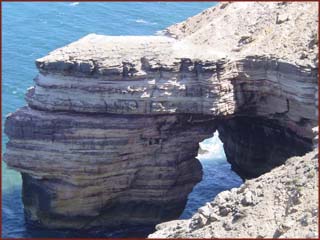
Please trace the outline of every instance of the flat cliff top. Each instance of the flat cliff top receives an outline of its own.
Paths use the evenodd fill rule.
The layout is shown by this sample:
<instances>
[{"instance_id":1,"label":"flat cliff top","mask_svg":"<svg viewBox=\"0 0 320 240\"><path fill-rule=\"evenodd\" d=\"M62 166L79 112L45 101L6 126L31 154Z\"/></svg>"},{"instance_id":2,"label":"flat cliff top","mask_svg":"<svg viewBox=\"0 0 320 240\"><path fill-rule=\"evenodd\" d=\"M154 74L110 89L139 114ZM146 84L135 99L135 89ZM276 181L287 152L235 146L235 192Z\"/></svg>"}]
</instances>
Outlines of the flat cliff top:
<instances>
[{"instance_id":1,"label":"flat cliff top","mask_svg":"<svg viewBox=\"0 0 320 240\"><path fill-rule=\"evenodd\" d=\"M220 59L240 59L250 56L266 57L276 59L306 67L317 68L318 50L317 46L318 38L317 30L318 22L318 6L316 2L302 3L278 3L272 2L256 3L252 2L242 3L222 3L182 22L174 25L164 31L168 37L162 36L107 36L91 34L75 42L51 52L48 56L38 59L36 64L40 71L55 71L68 73L80 72L86 74L96 73L100 75L129 73L133 76L145 75L144 70L160 68L170 70L180 67L176 63L185 58L204 61L216 61Z\"/></svg>"},{"instance_id":2,"label":"flat cliff top","mask_svg":"<svg viewBox=\"0 0 320 240\"><path fill-rule=\"evenodd\" d=\"M79 73L86 75L127 75L131 77L140 77L145 75L147 71L152 71L160 69L170 71L179 71L180 63L183 58L202 60L212 60L221 58L222 56L209 49L203 52L203 47L190 42L182 42L170 37L162 36L107 36L94 34L90 34L66 46L55 50L51 52L46 56L36 60L36 64L41 72L61 72L72 75Z\"/></svg>"},{"instance_id":3,"label":"flat cliff top","mask_svg":"<svg viewBox=\"0 0 320 240\"><path fill-rule=\"evenodd\" d=\"M66 46L55 50L48 55L36 61L37 67L43 71L49 71L80 72L88 74L95 72L102 75L104 74L109 75L122 73L126 64L128 64L128 69L134 65L141 65L141 58L151 58L149 57L160 59L165 62L171 55L174 39L168 37L158 36L109 36L90 34Z\"/></svg>"}]
</instances>

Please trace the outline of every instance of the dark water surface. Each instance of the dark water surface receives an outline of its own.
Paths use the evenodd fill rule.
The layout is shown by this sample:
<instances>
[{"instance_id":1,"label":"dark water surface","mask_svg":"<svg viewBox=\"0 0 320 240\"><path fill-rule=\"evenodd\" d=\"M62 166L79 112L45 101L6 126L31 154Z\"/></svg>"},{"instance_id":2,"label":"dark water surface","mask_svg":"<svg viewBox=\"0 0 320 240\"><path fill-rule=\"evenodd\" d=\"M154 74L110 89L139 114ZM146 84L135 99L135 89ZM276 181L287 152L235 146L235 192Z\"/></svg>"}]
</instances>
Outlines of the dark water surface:
<instances>
[{"instance_id":1,"label":"dark water surface","mask_svg":"<svg viewBox=\"0 0 320 240\"><path fill-rule=\"evenodd\" d=\"M196 14L209 7L213 6L215 2L195 2L189 3L167 2L157 2L151 3L145 2L123 3L81 2L39 3L12 3L4 2L2 6L2 62L3 66L2 79L2 116L3 124L6 115L25 105L24 95L27 88L33 85L33 79L37 72L33 61L38 58L57 48L61 47L90 33L113 35L149 35ZM40 237L143 237L154 229L140 227L127 229L84 232L74 231L52 231L36 229L25 226L21 196L21 177L17 172L7 169L6 165L2 162L2 230L4 238ZM204 203L211 200L220 191L240 185L241 181L239 177L230 170L230 165L225 161L225 157L221 148L221 143L216 144L216 140L212 139L203 144L210 149L209 154L203 156L201 161L204 169L203 181L196 186L191 194L185 210L180 218L188 218ZM5 152L5 143L9 140L3 133L2 138L2 152Z\"/></svg>"}]
</instances>

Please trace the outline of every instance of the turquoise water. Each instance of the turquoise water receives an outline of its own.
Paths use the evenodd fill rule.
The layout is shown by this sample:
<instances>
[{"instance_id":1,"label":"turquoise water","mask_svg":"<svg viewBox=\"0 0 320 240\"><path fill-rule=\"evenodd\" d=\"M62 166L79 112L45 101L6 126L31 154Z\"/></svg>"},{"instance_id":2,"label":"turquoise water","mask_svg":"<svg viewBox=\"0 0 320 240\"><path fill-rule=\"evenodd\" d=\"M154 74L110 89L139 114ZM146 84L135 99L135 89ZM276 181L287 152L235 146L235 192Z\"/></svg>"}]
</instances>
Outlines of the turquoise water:
<instances>
[{"instance_id":1,"label":"turquoise water","mask_svg":"<svg viewBox=\"0 0 320 240\"><path fill-rule=\"evenodd\" d=\"M2 62L3 66L2 79L2 116L3 124L6 115L25 104L24 95L27 88L33 85L33 79L37 72L34 64L34 60L45 55L50 51L76 40L90 33L113 35L149 35L196 14L209 7L214 6L214 2L195 2L191 3L159 2L150 3L146 2L122 3L81 2L39 3L12 3L4 2L2 9ZM124 229L117 231L106 230L102 231L93 231L84 233L65 231L48 231L36 229L31 229L25 225L21 200L21 179L19 174L14 171L7 169L6 165L2 162L2 189L3 237L94 237L145 236L150 229ZM194 192L190 194L187 206L182 218L190 217L194 211L204 203L210 200L220 191L239 185L241 181L231 170L224 157L212 157L202 160L204 168L204 180L196 186ZM3 133L2 138L2 152L4 152L7 138Z\"/></svg>"}]
</instances>

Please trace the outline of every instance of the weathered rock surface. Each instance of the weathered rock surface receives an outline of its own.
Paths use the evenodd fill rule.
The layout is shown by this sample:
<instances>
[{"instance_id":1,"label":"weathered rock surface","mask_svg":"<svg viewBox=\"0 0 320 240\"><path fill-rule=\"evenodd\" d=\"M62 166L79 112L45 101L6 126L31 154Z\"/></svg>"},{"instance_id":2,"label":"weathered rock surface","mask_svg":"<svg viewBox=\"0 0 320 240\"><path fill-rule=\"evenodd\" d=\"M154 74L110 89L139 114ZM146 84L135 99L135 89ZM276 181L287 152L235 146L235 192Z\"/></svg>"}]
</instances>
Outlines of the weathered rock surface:
<instances>
[{"instance_id":1,"label":"weathered rock surface","mask_svg":"<svg viewBox=\"0 0 320 240\"><path fill-rule=\"evenodd\" d=\"M191 219L166 222L156 226L157 231L149 236L149 238L235 238L239 237L250 238L318 238L318 151L313 151L302 157L294 157L287 160L285 164L255 179L247 180L241 187L219 193L213 201L198 209L198 211Z\"/></svg>"},{"instance_id":2,"label":"weathered rock surface","mask_svg":"<svg viewBox=\"0 0 320 240\"><path fill-rule=\"evenodd\" d=\"M317 3L222 3L186 21L170 27L166 31L166 36L138 36L116 37L91 34L75 42L54 51L36 61L39 72L35 79L35 86L29 89L26 95L28 105L7 117L5 131L9 138L5 160L9 166L21 172L23 176L23 199L27 218L42 226L54 228L89 228L95 226L110 226L124 224L155 224L159 222L177 218L183 209L189 192L201 178L201 166L197 159L198 143L218 129L223 142L228 160L236 171L244 178L257 176L281 164L289 157L303 155L314 147L317 141L313 129L318 125L317 32L318 11ZM243 204L250 206L254 195L247 194ZM231 210L226 208L219 213L227 216ZM225 227L229 229L231 224L225 223ZM219 216L212 215L211 220Z\"/></svg>"},{"instance_id":3,"label":"weathered rock surface","mask_svg":"<svg viewBox=\"0 0 320 240\"><path fill-rule=\"evenodd\" d=\"M116 226L120 224L155 224L166 219L171 219L179 215L183 211L187 197L194 185L203 178L201 164L196 160L194 155L198 149L198 143L212 134L216 127L210 120L205 123L192 123L188 121L190 117L185 115L181 116L174 115L157 117L147 116L143 118L130 115L87 115L71 113L54 113L39 111L24 107L8 117L6 123L6 134L11 137L5 157L11 167L23 173L23 198L27 217L33 222L41 224L51 228L87 228L95 226Z\"/></svg>"},{"instance_id":4,"label":"weathered rock surface","mask_svg":"<svg viewBox=\"0 0 320 240\"><path fill-rule=\"evenodd\" d=\"M318 3L314 2L298 2L294 3L290 2L247 2L245 3L222 3L182 22L171 26L165 30L165 34L185 42L189 42L199 45L204 49L208 48L215 53L228 58L253 55L258 56L267 56L279 58L291 63L295 63L299 65L309 65L316 68L318 64L318 52L317 48L318 40Z\"/></svg>"},{"instance_id":5,"label":"weathered rock surface","mask_svg":"<svg viewBox=\"0 0 320 240\"><path fill-rule=\"evenodd\" d=\"M245 179L249 178L256 177L270 170L274 167L283 164L284 160L285 160L292 156L301 156L305 153L313 149L311 139L298 137L292 130L285 128L279 125L278 121L267 119L260 117L245 117L241 116L226 120L219 121L218 126L219 136L222 142L224 142L224 149L227 159L232 164L232 169Z\"/></svg>"}]
</instances>

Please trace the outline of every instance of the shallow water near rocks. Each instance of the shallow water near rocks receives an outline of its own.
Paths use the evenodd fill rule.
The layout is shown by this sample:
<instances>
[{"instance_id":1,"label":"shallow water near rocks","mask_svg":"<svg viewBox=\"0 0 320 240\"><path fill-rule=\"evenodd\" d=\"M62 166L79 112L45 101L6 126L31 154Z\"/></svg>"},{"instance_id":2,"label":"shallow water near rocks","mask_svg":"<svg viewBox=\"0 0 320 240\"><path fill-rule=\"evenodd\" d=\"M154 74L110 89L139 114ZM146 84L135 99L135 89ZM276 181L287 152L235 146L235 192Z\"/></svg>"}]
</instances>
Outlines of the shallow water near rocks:
<instances>
[{"instance_id":1,"label":"shallow water near rocks","mask_svg":"<svg viewBox=\"0 0 320 240\"><path fill-rule=\"evenodd\" d=\"M163 2L154 3L146 2L122 3L83 2L35 3L7 3L2 4L2 25L3 29L2 58L3 69L2 74L2 114L3 126L6 115L25 105L24 95L28 87L33 85L32 81L37 72L33 61L38 58L57 48L74 41L90 33L113 35L146 35L155 34L159 31L173 24L184 20L216 4L212 2L195 2L191 3ZM21 177L17 172L7 169L6 165L2 162L2 237L8 238L47 237L143 237L152 232L153 228L141 226L129 229L124 227L117 230L93 230L89 232L69 231L50 231L26 227L24 219L21 197ZM216 144L215 140L206 140L204 145L213 150L201 157L204 172L203 179L189 196L189 200L181 218L189 218L201 206L205 203L212 200L216 194L226 189L239 186L241 182L240 178L230 170L230 165L226 162L221 143ZM3 132L2 139L2 152L5 152L5 144L8 140Z\"/></svg>"}]
</instances>

